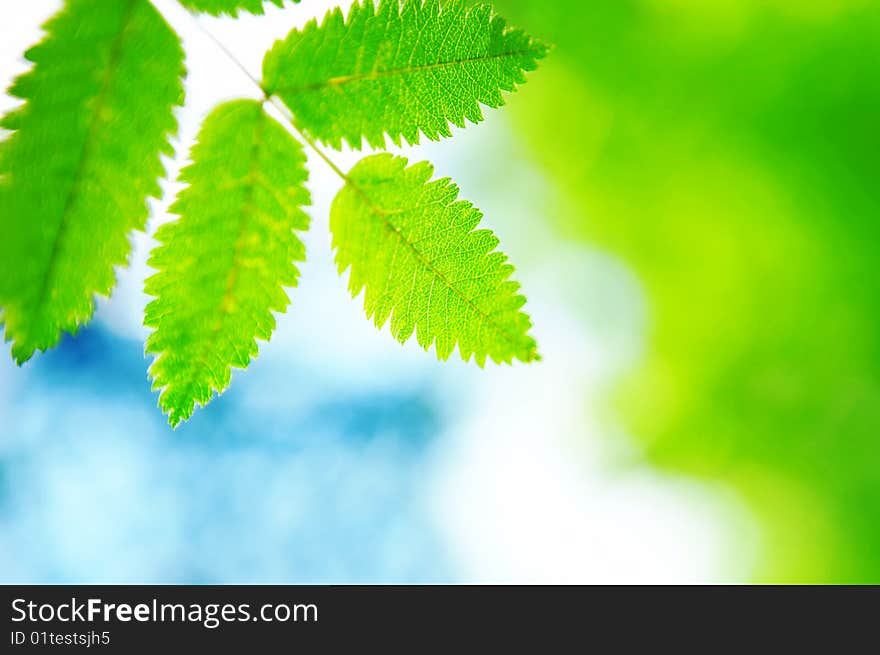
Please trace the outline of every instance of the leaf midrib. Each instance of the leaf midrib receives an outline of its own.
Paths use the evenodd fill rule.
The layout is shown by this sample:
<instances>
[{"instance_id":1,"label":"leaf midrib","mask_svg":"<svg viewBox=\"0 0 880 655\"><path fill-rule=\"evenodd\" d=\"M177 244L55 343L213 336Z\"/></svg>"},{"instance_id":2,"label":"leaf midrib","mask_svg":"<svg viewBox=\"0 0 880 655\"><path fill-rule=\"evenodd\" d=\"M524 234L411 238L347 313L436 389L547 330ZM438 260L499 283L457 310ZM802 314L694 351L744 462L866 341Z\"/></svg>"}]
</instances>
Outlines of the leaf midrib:
<instances>
[{"instance_id":1,"label":"leaf midrib","mask_svg":"<svg viewBox=\"0 0 880 655\"><path fill-rule=\"evenodd\" d=\"M269 97L274 94L291 95L341 87L355 82L376 80L397 75L403 75L475 63L529 56L537 57L538 53L534 49L530 49L458 59L442 62L392 69L334 77L324 81L305 85L263 89Z\"/></svg>"},{"instance_id":2,"label":"leaf midrib","mask_svg":"<svg viewBox=\"0 0 880 655\"><path fill-rule=\"evenodd\" d=\"M113 42L100 89L95 99L89 127L81 149L77 167L64 205L41 286L36 299L34 315L39 316L45 304L49 289L56 274L57 262L68 230L71 211L79 196L83 181L83 174L91 157L96 136L101 124L100 118L107 99L108 91L117 71L126 34L136 3L143 0L128 0L120 25L120 29Z\"/></svg>"},{"instance_id":3,"label":"leaf midrib","mask_svg":"<svg viewBox=\"0 0 880 655\"><path fill-rule=\"evenodd\" d=\"M347 175L346 181L366 202L371 211L381 220L385 228L395 235L413 253L417 260L479 316L484 324L488 324L510 344L514 346L517 352L526 344L495 321L491 317L478 307L456 287L428 260L422 254L411 241L404 237L403 232L386 217L390 214L371 198L364 189ZM486 354L491 357L490 353Z\"/></svg>"},{"instance_id":4,"label":"leaf midrib","mask_svg":"<svg viewBox=\"0 0 880 655\"><path fill-rule=\"evenodd\" d=\"M191 389L201 371L208 368L208 354L212 352L223 329L224 320L229 313L229 308L241 266L239 261L249 213L253 211L253 199L257 183L254 179L248 186L245 198L239 211L236 240L234 244L232 261L227 274L226 284L222 298L216 307L217 316L207 338L203 342L197 359L199 367L192 367L184 388ZM257 123L254 127L253 140L249 154L247 179L252 180L258 167L258 163L263 143L263 132L265 128L264 116L258 116ZM213 389L220 394L223 389Z\"/></svg>"}]
</instances>

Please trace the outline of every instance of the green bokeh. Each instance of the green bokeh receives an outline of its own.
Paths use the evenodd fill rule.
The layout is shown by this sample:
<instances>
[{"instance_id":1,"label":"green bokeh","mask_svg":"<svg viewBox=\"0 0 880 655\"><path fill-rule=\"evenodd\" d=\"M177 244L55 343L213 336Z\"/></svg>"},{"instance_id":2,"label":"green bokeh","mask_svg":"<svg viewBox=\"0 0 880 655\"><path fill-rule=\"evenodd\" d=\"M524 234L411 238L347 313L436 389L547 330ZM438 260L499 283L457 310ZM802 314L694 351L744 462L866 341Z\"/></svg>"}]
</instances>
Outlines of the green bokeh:
<instances>
[{"instance_id":1,"label":"green bokeh","mask_svg":"<svg viewBox=\"0 0 880 655\"><path fill-rule=\"evenodd\" d=\"M650 460L664 469L731 483L741 492L762 522L765 545L755 580L794 582L880 582L880 162L880 3L867 1L723 0L556 0L496 0L498 11L557 47L540 73L532 76L526 92L512 99L513 111L536 156L558 187L558 205L547 210L564 235L600 245L632 265L645 287L651 315L647 358L616 392L615 407L631 433L644 442Z\"/></svg>"}]
</instances>

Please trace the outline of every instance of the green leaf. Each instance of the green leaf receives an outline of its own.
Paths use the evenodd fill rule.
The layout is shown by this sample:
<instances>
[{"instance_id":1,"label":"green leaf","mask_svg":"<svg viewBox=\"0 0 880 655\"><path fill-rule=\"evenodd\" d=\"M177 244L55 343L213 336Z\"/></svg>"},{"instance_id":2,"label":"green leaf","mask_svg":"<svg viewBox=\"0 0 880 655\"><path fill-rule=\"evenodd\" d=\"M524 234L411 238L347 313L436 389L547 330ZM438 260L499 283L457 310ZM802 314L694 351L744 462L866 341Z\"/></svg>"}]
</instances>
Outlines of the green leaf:
<instances>
[{"instance_id":1,"label":"green leaf","mask_svg":"<svg viewBox=\"0 0 880 655\"><path fill-rule=\"evenodd\" d=\"M264 87L268 95L278 95L292 111L303 130L337 149L344 141L359 149L364 138L374 148L385 147L385 133L399 146L402 137L412 145L418 142L420 132L432 140L451 135L450 123L463 128L466 120L476 123L483 119L480 103L493 109L503 104L502 91L513 92L525 79L524 72L536 69L537 61L546 54L547 47L521 30L511 28L486 5L470 8L461 0L452 0L442 5L436 0L406 0L402 5L396 0L383 0L376 10L371 0L353 4L346 23L339 8L329 13L320 26L314 21L280 41L267 53L263 63Z\"/></svg>"},{"instance_id":2,"label":"green leaf","mask_svg":"<svg viewBox=\"0 0 880 655\"><path fill-rule=\"evenodd\" d=\"M25 53L35 68L15 81L8 93L27 102L3 118L0 126L14 133L0 145L0 306L7 340L12 340L12 356L20 363L57 343L62 331L74 332L94 314L94 294L108 295L115 283L114 266L125 264L130 250L129 232L144 227L148 212L145 199L161 194L157 180L164 172L159 153L174 154L167 137L177 129L173 106L182 102L183 53L177 37L147 0L68 0L63 10L47 23L44 42Z\"/></svg>"},{"instance_id":3,"label":"green leaf","mask_svg":"<svg viewBox=\"0 0 880 655\"><path fill-rule=\"evenodd\" d=\"M457 201L458 189L448 178L430 182L434 168L424 161L407 168L407 160L384 153L363 159L348 173L346 185L332 203L331 226L339 273L351 268L349 287L354 297L365 289L365 311L380 329L390 318L391 332L403 343L415 332L420 345L427 350L435 342L438 358L447 360L457 344L465 362L473 355L481 367L488 356L497 362L510 362L515 358L528 362L538 359L535 342L528 334L531 324L528 316L521 311L526 299L518 294L519 284L509 279L514 270L503 253L495 251L499 241L490 230L475 230L482 214L468 202Z\"/></svg>"},{"instance_id":4,"label":"green leaf","mask_svg":"<svg viewBox=\"0 0 880 655\"><path fill-rule=\"evenodd\" d=\"M173 426L190 417L196 404L204 405L230 385L231 367L245 368L258 351L255 339L269 340L276 324L272 311L284 312L290 301L283 288L296 286L299 272L293 262L305 260L305 247L293 231L308 228L309 219L301 207L309 204L305 158L300 144L255 101L245 100L221 104L207 117L191 155L193 163L182 171L180 179L188 184L170 210L181 218L160 228L155 237L163 244L155 249L148 264L160 271L146 281L146 292L157 298L146 307L145 325L156 329L147 340L146 352L157 355L150 369L154 389L162 389L159 402Z\"/></svg>"},{"instance_id":5,"label":"green leaf","mask_svg":"<svg viewBox=\"0 0 880 655\"><path fill-rule=\"evenodd\" d=\"M279 7L283 7L284 0L180 0L181 4L185 7L189 9L214 15L228 14L233 16L237 16L238 11L245 11L254 14L262 14L264 10L263 7L264 3L271 2ZM299 2L299 0L291 0L294 2Z\"/></svg>"}]
</instances>

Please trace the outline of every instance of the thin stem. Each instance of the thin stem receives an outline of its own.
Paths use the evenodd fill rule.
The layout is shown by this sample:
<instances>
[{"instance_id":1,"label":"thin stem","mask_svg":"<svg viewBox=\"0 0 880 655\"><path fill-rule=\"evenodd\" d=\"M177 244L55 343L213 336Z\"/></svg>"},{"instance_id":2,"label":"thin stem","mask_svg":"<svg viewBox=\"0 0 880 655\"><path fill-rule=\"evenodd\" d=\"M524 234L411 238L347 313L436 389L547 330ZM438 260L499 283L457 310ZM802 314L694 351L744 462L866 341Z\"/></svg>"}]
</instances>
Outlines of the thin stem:
<instances>
[{"instance_id":1,"label":"thin stem","mask_svg":"<svg viewBox=\"0 0 880 655\"><path fill-rule=\"evenodd\" d=\"M197 14L191 10L187 11L197 28L214 43L217 48L221 50L228 59L235 64L258 89L263 97L263 101L270 103L277 109L288 124L311 149L345 182L351 181L339 166L335 164L317 143L303 129L299 127L291 111L279 97L274 95L270 97L267 93L260 80L250 73L241 61L218 39L202 24Z\"/></svg>"},{"instance_id":2,"label":"thin stem","mask_svg":"<svg viewBox=\"0 0 880 655\"><path fill-rule=\"evenodd\" d=\"M283 116L300 137L304 141L314 150L335 173L345 182L349 182L348 176L334 163L313 138L308 135L303 129L299 127L292 113L283 101L277 96L272 95L268 100Z\"/></svg>"}]
</instances>

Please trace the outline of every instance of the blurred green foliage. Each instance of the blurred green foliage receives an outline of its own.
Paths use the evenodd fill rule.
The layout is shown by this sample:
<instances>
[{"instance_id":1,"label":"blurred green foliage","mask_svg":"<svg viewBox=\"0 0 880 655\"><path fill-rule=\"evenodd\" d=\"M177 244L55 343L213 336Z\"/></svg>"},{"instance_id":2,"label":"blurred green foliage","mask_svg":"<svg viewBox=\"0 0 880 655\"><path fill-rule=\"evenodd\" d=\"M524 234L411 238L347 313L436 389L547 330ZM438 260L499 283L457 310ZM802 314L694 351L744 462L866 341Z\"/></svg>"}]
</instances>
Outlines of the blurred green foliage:
<instances>
[{"instance_id":1,"label":"blurred green foliage","mask_svg":"<svg viewBox=\"0 0 880 655\"><path fill-rule=\"evenodd\" d=\"M560 189L558 206L549 209L564 235L594 243L620 256L634 268L645 287L651 316L648 356L617 393L616 408L656 466L734 485L763 523L764 547L755 580L793 582L880 582L880 166L880 3L869 0L555 0L495 0L497 8L514 23L557 45L541 74L531 77L528 92L512 100L537 157Z\"/></svg>"}]
</instances>

